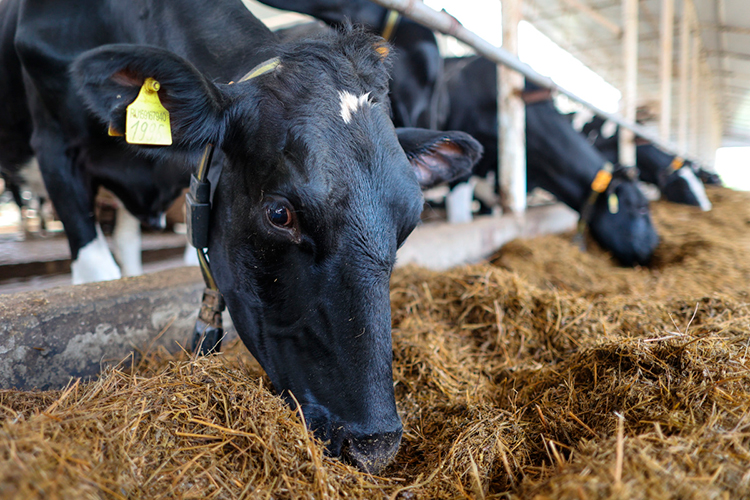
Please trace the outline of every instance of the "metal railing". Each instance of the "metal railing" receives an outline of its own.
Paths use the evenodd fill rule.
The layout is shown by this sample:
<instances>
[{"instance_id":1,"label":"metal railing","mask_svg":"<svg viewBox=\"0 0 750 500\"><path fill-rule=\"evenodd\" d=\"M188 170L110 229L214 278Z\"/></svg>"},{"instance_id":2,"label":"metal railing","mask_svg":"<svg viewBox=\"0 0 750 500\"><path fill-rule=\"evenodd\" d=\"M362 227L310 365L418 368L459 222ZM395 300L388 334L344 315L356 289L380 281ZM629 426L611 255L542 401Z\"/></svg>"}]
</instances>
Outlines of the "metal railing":
<instances>
[{"instance_id":1,"label":"metal railing","mask_svg":"<svg viewBox=\"0 0 750 500\"><path fill-rule=\"evenodd\" d=\"M395 10L409 18L433 30L453 37L474 48L478 54L483 56L496 63L504 65L524 75L527 79L536 84L560 93L588 108L596 114L615 123L624 128L630 130L636 135L652 143L670 154L685 156L676 145L670 142L665 142L655 134L638 123L628 120L617 114L606 112L573 92L557 85L552 79L537 72L530 66L503 48L497 47L461 25L455 18L445 12L438 12L424 4L421 0L371 0L383 7Z\"/></svg>"}]
</instances>

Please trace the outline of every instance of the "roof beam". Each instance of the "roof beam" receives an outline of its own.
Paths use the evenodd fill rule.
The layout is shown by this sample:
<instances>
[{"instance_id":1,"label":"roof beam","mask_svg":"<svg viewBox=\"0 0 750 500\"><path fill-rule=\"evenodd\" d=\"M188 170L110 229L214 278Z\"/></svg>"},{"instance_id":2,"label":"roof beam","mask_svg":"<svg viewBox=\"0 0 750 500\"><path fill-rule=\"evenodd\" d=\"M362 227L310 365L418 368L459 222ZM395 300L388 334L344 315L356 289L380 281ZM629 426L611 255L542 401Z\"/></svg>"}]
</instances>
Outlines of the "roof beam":
<instances>
[{"instance_id":1,"label":"roof beam","mask_svg":"<svg viewBox=\"0 0 750 500\"><path fill-rule=\"evenodd\" d=\"M615 37L620 38L622 35L623 31L621 27L611 21L588 5L579 0L561 0L569 6L583 13L602 26L610 31Z\"/></svg>"},{"instance_id":2,"label":"roof beam","mask_svg":"<svg viewBox=\"0 0 750 500\"><path fill-rule=\"evenodd\" d=\"M750 28L744 27L727 25L722 23L723 24L701 24L701 30L705 30L716 31L723 33L728 33L744 35L750 35Z\"/></svg>"},{"instance_id":3,"label":"roof beam","mask_svg":"<svg viewBox=\"0 0 750 500\"><path fill-rule=\"evenodd\" d=\"M730 51L718 50L707 51L707 55L714 56L723 57L742 60L750 60L750 54Z\"/></svg>"}]
</instances>

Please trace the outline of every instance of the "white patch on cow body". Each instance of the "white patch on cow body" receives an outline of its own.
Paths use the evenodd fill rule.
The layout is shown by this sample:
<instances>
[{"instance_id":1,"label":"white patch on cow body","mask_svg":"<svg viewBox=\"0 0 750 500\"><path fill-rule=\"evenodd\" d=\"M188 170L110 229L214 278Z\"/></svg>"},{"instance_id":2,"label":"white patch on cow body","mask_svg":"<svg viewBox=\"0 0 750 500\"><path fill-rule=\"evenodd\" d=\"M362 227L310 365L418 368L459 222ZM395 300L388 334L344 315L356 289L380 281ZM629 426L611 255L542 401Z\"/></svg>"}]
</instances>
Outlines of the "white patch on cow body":
<instances>
[{"instance_id":1,"label":"white patch on cow body","mask_svg":"<svg viewBox=\"0 0 750 500\"><path fill-rule=\"evenodd\" d=\"M353 113L366 104L370 104L370 92L366 93L357 97L349 92L347 91L339 91L341 106L340 115L346 124L350 123Z\"/></svg>"},{"instance_id":2,"label":"white patch on cow body","mask_svg":"<svg viewBox=\"0 0 750 500\"><path fill-rule=\"evenodd\" d=\"M96 225L97 237L79 250L77 259L71 263L72 280L73 284L79 284L100 281L112 280L121 278L121 273L109 249L105 238L98 223Z\"/></svg>"},{"instance_id":3,"label":"white patch on cow body","mask_svg":"<svg viewBox=\"0 0 750 500\"><path fill-rule=\"evenodd\" d=\"M141 250L141 230L140 221L123 207L122 203L118 203L115 227L113 233L113 237L114 247L113 251L122 268L122 274L125 276L138 276L143 274Z\"/></svg>"},{"instance_id":4,"label":"white patch on cow body","mask_svg":"<svg viewBox=\"0 0 750 500\"><path fill-rule=\"evenodd\" d=\"M601 130L601 137L606 138L612 138L617 130L617 123L610 120L606 120L604 124L602 125Z\"/></svg>"},{"instance_id":5,"label":"white patch on cow body","mask_svg":"<svg viewBox=\"0 0 750 500\"><path fill-rule=\"evenodd\" d=\"M678 170L678 174L684 178L688 184L689 188L696 198L698 200L700 208L704 211L709 211L712 209L712 205L706 194L704 185L697 177L691 168L683 167Z\"/></svg>"},{"instance_id":6,"label":"white patch on cow body","mask_svg":"<svg viewBox=\"0 0 750 500\"><path fill-rule=\"evenodd\" d=\"M587 109L584 109L575 113L572 122L572 124L576 131L581 132L584 126L592 120L594 116L595 116L593 112Z\"/></svg>"}]
</instances>

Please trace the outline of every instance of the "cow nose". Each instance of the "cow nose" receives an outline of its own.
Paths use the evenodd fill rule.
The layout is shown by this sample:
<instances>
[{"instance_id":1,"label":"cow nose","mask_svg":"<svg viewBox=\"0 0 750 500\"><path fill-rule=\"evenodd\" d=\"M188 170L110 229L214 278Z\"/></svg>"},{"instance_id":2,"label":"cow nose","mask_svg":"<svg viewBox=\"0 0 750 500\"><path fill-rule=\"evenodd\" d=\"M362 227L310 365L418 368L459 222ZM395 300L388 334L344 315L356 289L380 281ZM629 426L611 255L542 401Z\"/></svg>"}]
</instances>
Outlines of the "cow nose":
<instances>
[{"instance_id":1,"label":"cow nose","mask_svg":"<svg viewBox=\"0 0 750 500\"><path fill-rule=\"evenodd\" d=\"M372 474L377 474L384 469L396 454L402 437L402 427L399 427L396 431L358 436L351 435L345 438L342 444L341 453L341 459L365 472Z\"/></svg>"}]
</instances>

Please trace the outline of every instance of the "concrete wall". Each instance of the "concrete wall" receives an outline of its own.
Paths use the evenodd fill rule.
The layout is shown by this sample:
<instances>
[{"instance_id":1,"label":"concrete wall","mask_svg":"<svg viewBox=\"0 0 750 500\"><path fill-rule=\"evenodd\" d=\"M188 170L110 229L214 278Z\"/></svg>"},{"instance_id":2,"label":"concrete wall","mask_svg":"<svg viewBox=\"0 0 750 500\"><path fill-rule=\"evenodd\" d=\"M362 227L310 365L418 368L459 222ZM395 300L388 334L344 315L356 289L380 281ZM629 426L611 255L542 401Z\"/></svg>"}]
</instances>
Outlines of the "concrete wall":
<instances>
[{"instance_id":1,"label":"concrete wall","mask_svg":"<svg viewBox=\"0 0 750 500\"><path fill-rule=\"evenodd\" d=\"M120 362L138 349L155 348L162 345L173 353L187 344L197 316L203 284L198 268L179 268L138 277L106 282L5 295L0 303L0 388L39 389L56 388L66 385L71 377L88 377L98 374L103 364Z\"/></svg>"}]
</instances>

